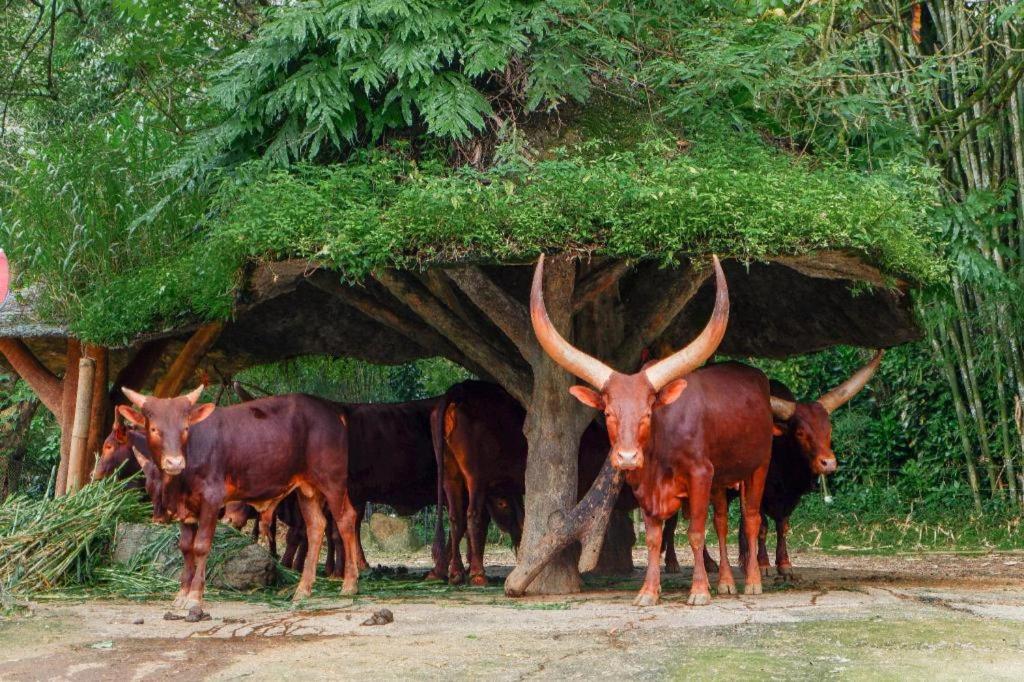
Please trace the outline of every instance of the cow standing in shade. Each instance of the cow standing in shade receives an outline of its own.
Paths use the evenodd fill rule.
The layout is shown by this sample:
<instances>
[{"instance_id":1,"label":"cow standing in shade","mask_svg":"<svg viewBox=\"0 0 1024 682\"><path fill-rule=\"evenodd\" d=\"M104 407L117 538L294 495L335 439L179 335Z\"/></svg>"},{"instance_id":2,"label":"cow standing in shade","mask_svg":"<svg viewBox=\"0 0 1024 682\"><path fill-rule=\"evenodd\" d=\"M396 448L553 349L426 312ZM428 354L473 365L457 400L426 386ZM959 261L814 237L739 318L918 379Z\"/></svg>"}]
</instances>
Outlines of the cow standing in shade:
<instances>
[{"instance_id":1,"label":"cow standing in shade","mask_svg":"<svg viewBox=\"0 0 1024 682\"><path fill-rule=\"evenodd\" d=\"M355 594L358 584L356 514L348 495L348 437L344 416L324 400L299 394L270 397L220 409L211 404L198 404L202 386L186 396L172 399L150 398L129 389L122 389L134 407L118 406L119 415L142 429L154 468L146 476L159 476L162 486L159 497L166 512L181 523L181 546L185 561L176 607L189 609L189 618L201 617L206 565L220 509L229 501L245 501L261 511L273 507L292 491L296 491L306 526L310 549L294 596L296 600L310 595L325 526L322 508L325 500L335 519L347 552L343 594Z\"/></svg>"},{"instance_id":2,"label":"cow standing in shade","mask_svg":"<svg viewBox=\"0 0 1024 682\"><path fill-rule=\"evenodd\" d=\"M656 604L660 596L660 563L663 523L679 510L683 496L687 499L690 543L694 558L694 574L688 604L697 605L710 603L709 580L703 562L705 526L709 503L713 503L720 548L719 593L735 593L736 588L725 549L727 529L727 488L739 483L744 502L743 522L751 544L744 593L761 593L761 575L753 555L761 520L759 510L770 459L773 427L767 376L751 367L730 363L693 371L713 354L725 333L729 307L726 280L717 257L714 261L717 291L712 319L696 339L681 350L631 375L625 375L569 344L552 325L543 304L543 255L536 266L531 293L531 318L538 341L548 355L568 371L599 390L577 385L569 391L584 404L603 410L611 442L610 461L623 472L644 514L649 558L646 579L634 603L643 606Z\"/></svg>"}]
</instances>

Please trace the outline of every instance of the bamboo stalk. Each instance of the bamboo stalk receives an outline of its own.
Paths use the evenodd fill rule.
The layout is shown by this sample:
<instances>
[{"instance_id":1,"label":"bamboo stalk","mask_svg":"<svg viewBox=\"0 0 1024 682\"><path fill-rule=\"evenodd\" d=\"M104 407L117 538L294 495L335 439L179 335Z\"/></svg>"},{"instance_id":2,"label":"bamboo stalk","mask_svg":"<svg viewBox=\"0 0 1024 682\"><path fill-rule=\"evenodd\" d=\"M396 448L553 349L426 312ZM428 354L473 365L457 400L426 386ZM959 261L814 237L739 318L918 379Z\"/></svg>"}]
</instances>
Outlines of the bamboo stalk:
<instances>
[{"instance_id":1,"label":"bamboo stalk","mask_svg":"<svg viewBox=\"0 0 1024 682\"><path fill-rule=\"evenodd\" d=\"M66 490L69 495L75 492L84 484L86 470L85 465L86 454L92 410L93 387L96 363L92 358L82 357L79 363L79 369L76 400L71 440L70 453Z\"/></svg>"}]
</instances>

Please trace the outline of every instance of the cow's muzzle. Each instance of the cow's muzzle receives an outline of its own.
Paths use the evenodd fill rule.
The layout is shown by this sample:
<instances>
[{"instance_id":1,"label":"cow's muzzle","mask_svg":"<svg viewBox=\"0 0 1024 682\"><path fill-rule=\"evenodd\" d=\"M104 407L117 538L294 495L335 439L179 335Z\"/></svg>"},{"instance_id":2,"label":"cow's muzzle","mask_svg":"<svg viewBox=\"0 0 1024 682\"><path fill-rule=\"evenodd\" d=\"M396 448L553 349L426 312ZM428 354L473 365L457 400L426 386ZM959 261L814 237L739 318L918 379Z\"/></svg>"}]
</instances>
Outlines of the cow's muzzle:
<instances>
[{"instance_id":1,"label":"cow's muzzle","mask_svg":"<svg viewBox=\"0 0 1024 682\"><path fill-rule=\"evenodd\" d=\"M184 469L186 465L184 456L179 455L177 456L166 456L162 459L161 466L162 471L167 474L172 476L179 475Z\"/></svg>"},{"instance_id":2,"label":"cow's muzzle","mask_svg":"<svg viewBox=\"0 0 1024 682\"><path fill-rule=\"evenodd\" d=\"M834 455L827 455L816 457L812 464L812 468L815 474L820 475L830 475L836 471L838 467L837 460Z\"/></svg>"},{"instance_id":3,"label":"cow's muzzle","mask_svg":"<svg viewBox=\"0 0 1024 682\"><path fill-rule=\"evenodd\" d=\"M617 450L612 456L612 465L617 469L627 471L641 468L643 464L643 451L639 449L634 450Z\"/></svg>"}]
</instances>

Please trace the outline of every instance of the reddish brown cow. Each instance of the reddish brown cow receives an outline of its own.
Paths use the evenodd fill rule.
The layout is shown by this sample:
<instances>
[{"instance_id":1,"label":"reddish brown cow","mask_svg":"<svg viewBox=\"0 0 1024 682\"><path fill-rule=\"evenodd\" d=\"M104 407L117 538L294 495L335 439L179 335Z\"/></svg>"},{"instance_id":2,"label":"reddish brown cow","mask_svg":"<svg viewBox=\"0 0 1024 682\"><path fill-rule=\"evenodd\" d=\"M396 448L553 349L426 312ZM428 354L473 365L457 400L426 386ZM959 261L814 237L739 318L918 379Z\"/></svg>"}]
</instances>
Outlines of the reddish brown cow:
<instances>
[{"instance_id":1,"label":"reddish brown cow","mask_svg":"<svg viewBox=\"0 0 1024 682\"><path fill-rule=\"evenodd\" d=\"M216 410L212 404L197 405L202 386L186 396L172 399L151 398L123 388L134 407L118 406L120 416L142 428L154 464L164 486L160 496L167 511L181 523L181 546L185 560L176 606L188 608L190 617L198 618L202 611L206 561L210 550L219 511L228 501L245 501L260 510L271 508L292 491L297 491L311 547L294 597L298 600L310 595L325 525L322 505L326 499L347 549L343 594L355 594L358 584L356 514L347 491L348 437L343 417L328 402L301 394L270 397Z\"/></svg>"},{"instance_id":2,"label":"reddish brown cow","mask_svg":"<svg viewBox=\"0 0 1024 682\"><path fill-rule=\"evenodd\" d=\"M820 475L831 475L837 468L837 461L832 446L831 413L852 399L868 382L879 368L884 352L880 349L870 361L844 382L815 401L798 403L789 388L777 381L771 381L771 401L778 434L773 440L772 457L761 507L763 519L758 541L758 563L764 574L770 565L766 544L767 519L772 519L776 532L776 568L781 575L792 576L792 567L786 542L790 517L803 495L815 489ZM741 557L745 553L746 540L741 535L740 542Z\"/></svg>"},{"instance_id":3,"label":"reddish brown cow","mask_svg":"<svg viewBox=\"0 0 1024 682\"><path fill-rule=\"evenodd\" d=\"M760 523L760 503L771 455L772 419L767 376L752 368L730 363L693 371L713 354L724 335L728 317L728 291L720 263L714 258L717 292L714 312L708 325L690 345L632 375L621 374L568 343L552 325L543 305L543 255L535 271L531 293L531 317L539 344L562 367L600 390L578 385L569 390L582 403L604 411L611 444L610 463L622 471L644 513L649 559L646 580L635 602L638 606L656 604L660 595L660 561L663 522L677 512L685 495L688 501L689 538L694 557L694 575L688 602L691 606L710 602L709 580L702 560L708 502L714 502L716 530L720 541L719 593L734 593L736 589L725 550L727 523L726 490L739 482L744 500L743 522L750 539L750 558L746 564L745 594L761 593L761 576L753 556Z\"/></svg>"},{"instance_id":4,"label":"reddish brown cow","mask_svg":"<svg viewBox=\"0 0 1024 682\"><path fill-rule=\"evenodd\" d=\"M349 434L349 495L361 519L366 503L387 504L403 515L410 515L434 503L436 499L437 471L431 438L431 412L438 398L395 403L360 404L354 403L331 403L338 412L346 414ZM305 538L299 527L293 533L291 529L284 559L304 557ZM329 537L328 552L328 574L332 576L331 565L338 571L343 564L343 549ZM358 561L361 568L368 566L360 544ZM332 545L337 547L336 552L331 552Z\"/></svg>"},{"instance_id":5,"label":"reddish brown cow","mask_svg":"<svg viewBox=\"0 0 1024 682\"><path fill-rule=\"evenodd\" d=\"M432 431L438 478L438 509L442 508L441 488L449 510L451 554L447 578L452 585L465 581L466 570L461 558L460 543L467 530L470 585L481 586L488 584L483 564L484 547L490 515L487 502L497 503L495 519L512 537L514 546L518 547L521 534L527 444L522 432L525 410L499 385L481 381L466 381L451 387L433 408ZM443 524L439 513L436 528L434 553L438 556L443 534ZM429 577L442 577L443 573L435 570Z\"/></svg>"}]
</instances>

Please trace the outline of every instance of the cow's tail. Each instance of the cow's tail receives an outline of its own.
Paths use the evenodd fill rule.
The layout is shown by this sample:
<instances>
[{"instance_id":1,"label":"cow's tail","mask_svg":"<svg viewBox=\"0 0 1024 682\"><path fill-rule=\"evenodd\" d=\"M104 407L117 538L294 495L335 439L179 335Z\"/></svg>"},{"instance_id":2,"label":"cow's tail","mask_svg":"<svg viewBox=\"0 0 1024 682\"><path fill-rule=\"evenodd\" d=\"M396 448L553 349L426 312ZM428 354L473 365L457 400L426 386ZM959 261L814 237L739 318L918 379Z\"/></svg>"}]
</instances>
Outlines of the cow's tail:
<instances>
[{"instance_id":1,"label":"cow's tail","mask_svg":"<svg viewBox=\"0 0 1024 682\"><path fill-rule=\"evenodd\" d=\"M444 483L445 416L449 402L447 396L442 396L431 411L430 422L431 434L437 470L436 487L437 500L434 542L432 549L435 577L443 580L447 572L448 555L445 550L444 513L445 504Z\"/></svg>"}]
</instances>

